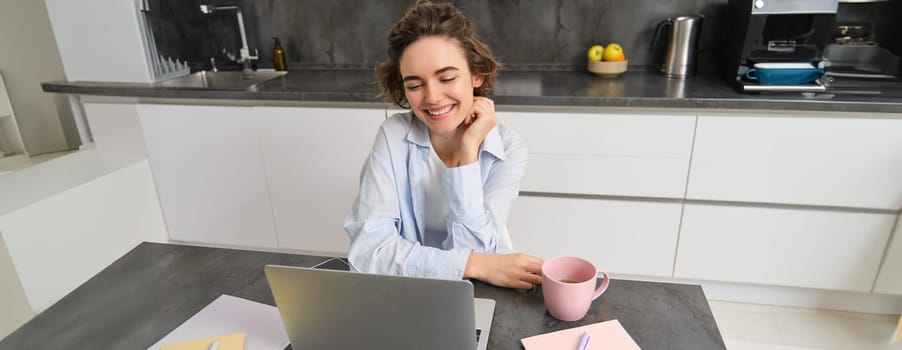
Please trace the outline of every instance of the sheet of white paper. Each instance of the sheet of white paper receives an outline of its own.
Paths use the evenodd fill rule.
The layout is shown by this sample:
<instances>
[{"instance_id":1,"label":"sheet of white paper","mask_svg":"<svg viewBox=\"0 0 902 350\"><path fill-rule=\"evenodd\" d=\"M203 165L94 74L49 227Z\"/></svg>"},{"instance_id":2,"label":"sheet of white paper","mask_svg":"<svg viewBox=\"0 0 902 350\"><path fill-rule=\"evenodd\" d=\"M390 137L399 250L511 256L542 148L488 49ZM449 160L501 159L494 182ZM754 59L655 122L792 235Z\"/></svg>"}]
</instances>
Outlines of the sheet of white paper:
<instances>
[{"instance_id":1,"label":"sheet of white paper","mask_svg":"<svg viewBox=\"0 0 902 350\"><path fill-rule=\"evenodd\" d=\"M276 307L237 297L226 295L222 295L208 305L149 348L147 350L159 350L162 345L242 332L246 332L245 350L282 350L289 345L288 337L283 325L280 315Z\"/></svg>"}]
</instances>

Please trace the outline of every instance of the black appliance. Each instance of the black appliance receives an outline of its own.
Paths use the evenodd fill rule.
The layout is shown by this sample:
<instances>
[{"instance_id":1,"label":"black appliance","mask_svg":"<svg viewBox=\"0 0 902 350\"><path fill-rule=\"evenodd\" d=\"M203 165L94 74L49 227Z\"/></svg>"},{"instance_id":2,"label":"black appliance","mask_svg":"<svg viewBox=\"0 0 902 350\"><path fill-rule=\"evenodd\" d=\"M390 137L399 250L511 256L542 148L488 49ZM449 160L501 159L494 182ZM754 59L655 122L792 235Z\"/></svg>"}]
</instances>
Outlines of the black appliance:
<instances>
[{"instance_id":1,"label":"black appliance","mask_svg":"<svg viewBox=\"0 0 902 350\"><path fill-rule=\"evenodd\" d=\"M826 63L827 75L843 83L848 83L846 78L899 81L902 72L902 26L898 23L902 10L902 1L846 0L840 2L837 14L837 21L831 42L827 46L824 53Z\"/></svg>"},{"instance_id":2,"label":"black appliance","mask_svg":"<svg viewBox=\"0 0 902 350\"><path fill-rule=\"evenodd\" d=\"M758 63L775 63L780 62L809 63L822 68L823 52L827 44L832 42L835 29L838 0L729 0L720 61L720 70L727 81L734 82L741 91L755 92L766 91L784 91L817 92L825 91L825 87L819 83L813 83L798 85L761 85L744 77L746 71Z\"/></svg>"}]
</instances>

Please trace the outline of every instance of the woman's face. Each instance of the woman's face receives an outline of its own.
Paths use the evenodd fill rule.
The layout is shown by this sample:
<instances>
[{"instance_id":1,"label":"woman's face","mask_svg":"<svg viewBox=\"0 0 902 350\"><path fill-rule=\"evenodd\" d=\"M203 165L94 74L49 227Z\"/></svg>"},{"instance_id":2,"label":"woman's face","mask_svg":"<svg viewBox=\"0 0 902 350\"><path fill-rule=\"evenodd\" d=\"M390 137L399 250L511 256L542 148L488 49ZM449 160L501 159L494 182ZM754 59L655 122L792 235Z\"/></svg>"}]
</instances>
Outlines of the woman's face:
<instances>
[{"instance_id":1,"label":"woman's face","mask_svg":"<svg viewBox=\"0 0 902 350\"><path fill-rule=\"evenodd\" d=\"M433 135L444 136L453 136L459 127L472 111L474 98L473 91L483 83L482 75L475 76L470 73L464 51L456 39L438 36L431 36L418 39L405 49L400 59L400 71L403 81L405 95L416 116L425 123Z\"/></svg>"}]
</instances>

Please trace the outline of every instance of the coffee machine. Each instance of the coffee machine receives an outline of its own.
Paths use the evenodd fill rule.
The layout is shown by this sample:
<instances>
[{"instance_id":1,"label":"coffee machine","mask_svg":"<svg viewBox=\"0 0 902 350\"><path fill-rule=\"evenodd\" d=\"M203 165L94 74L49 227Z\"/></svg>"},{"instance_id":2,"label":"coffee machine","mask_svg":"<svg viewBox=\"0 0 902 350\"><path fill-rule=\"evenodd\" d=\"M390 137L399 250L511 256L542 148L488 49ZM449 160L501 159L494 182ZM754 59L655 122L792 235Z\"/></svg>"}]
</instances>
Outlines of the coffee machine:
<instances>
[{"instance_id":1,"label":"coffee machine","mask_svg":"<svg viewBox=\"0 0 902 350\"><path fill-rule=\"evenodd\" d=\"M809 63L822 69L823 51L826 45L833 39L838 5L838 0L729 0L719 67L725 79L736 85L741 91L750 92L772 91L825 92L825 87L817 82L795 85L763 85L746 78L746 72L758 63Z\"/></svg>"},{"instance_id":2,"label":"coffee machine","mask_svg":"<svg viewBox=\"0 0 902 350\"><path fill-rule=\"evenodd\" d=\"M898 17L902 12L902 1L853 0L840 0L837 16L837 21L832 41L825 49L824 56L828 63L828 74L837 78L847 78L891 80L902 80L902 27L898 23ZM844 81L850 79L839 79Z\"/></svg>"}]
</instances>

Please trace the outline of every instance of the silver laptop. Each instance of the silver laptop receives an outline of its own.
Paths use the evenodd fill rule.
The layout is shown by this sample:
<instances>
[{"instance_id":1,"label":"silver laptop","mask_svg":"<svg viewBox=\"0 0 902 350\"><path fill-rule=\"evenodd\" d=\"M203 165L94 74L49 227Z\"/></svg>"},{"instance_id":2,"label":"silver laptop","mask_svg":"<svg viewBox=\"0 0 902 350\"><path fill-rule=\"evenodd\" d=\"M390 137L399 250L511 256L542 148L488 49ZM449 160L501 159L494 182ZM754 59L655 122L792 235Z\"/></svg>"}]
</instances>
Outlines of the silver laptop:
<instances>
[{"instance_id":1,"label":"silver laptop","mask_svg":"<svg viewBox=\"0 0 902 350\"><path fill-rule=\"evenodd\" d=\"M437 350L486 349L495 306L494 300L474 298L472 283L461 280L445 280L370 274L338 270L267 265L265 273L293 349L297 350L316 349L378 349L407 350L432 349Z\"/></svg>"}]
</instances>

